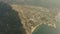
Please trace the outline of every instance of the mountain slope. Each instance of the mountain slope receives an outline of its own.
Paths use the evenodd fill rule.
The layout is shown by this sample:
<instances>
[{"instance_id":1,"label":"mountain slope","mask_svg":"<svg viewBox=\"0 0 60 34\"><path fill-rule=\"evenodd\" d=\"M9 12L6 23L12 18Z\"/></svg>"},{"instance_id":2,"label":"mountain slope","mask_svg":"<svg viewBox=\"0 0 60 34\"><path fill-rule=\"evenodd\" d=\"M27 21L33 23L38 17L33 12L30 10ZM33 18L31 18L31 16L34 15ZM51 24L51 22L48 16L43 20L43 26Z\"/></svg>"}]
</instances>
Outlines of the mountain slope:
<instances>
[{"instance_id":1,"label":"mountain slope","mask_svg":"<svg viewBox=\"0 0 60 34\"><path fill-rule=\"evenodd\" d=\"M57 11L53 12L54 10L49 10L50 9L44 8L44 7L37 7L37 6L27 6L27 5L22 6L22 5L11 5L13 7L14 10L18 11L20 17L23 25L23 28L25 28L26 32L27 32L27 34L32 34L32 30L34 31L37 27L36 27L39 24L40 25L40 24L48 24L48 26L53 27L53 28L56 28L56 24L55 24L56 22L55 19L54 19L56 15L58 14L56 13ZM34 29L34 28L36 28ZM34 30L33 29L34 29Z\"/></svg>"}]
</instances>

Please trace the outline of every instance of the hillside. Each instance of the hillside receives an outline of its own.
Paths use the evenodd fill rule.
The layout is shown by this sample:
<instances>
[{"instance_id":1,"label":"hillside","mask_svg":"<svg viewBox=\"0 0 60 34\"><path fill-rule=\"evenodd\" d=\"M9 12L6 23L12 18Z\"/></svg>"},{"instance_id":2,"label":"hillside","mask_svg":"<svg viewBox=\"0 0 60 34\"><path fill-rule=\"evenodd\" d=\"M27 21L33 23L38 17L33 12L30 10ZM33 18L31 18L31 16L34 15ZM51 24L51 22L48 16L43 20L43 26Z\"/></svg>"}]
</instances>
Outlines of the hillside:
<instances>
[{"instance_id":1,"label":"hillside","mask_svg":"<svg viewBox=\"0 0 60 34\"><path fill-rule=\"evenodd\" d=\"M23 29L24 27L27 33L28 34L28 33L31 34L32 34L32 33L39 25L44 24L48 24L48 26L55 28L56 28L56 22L55 17L59 11L56 9L57 10L53 9L49 9L42 7L32 6L24 5L26 6L18 5L11 5L14 10L18 11L20 17L23 25Z\"/></svg>"},{"instance_id":2,"label":"hillside","mask_svg":"<svg viewBox=\"0 0 60 34\"><path fill-rule=\"evenodd\" d=\"M20 5L14 3L12 0L13 4L9 4L8 2L8 4L5 2L0 2L0 32L4 34L7 34L5 33L10 34L34 34L39 33L37 34L45 32L44 34L48 32L49 34L51 34L52 31L52 34L55 32L55 34L58 33L59 34L60 32L60 27L59 29L60 23L60 9L55 7L56 8L48 8L50 9L46 8L49 6L45 7L42 7L47 5L45 3L44 5L45 1L43 4L43 6L36 6L36 5L35 3L33 7L33 5L29 5L24 4L26 5L22 5L18 4ZM36 1L36 0L35 1L33 0L34 1L31 0L34 4ZM22 0L25 1L22 3L27 3L25 2L27 1ZM29 4L29 3L31 1L27 2ZM37 1L38 2L40 0ZM45 0L41 0L43 1ZM57 32L56 33L56 31L57 31ZM49 33L49 32L50 32L51 33Z\"/></svg>"}]
</instances>

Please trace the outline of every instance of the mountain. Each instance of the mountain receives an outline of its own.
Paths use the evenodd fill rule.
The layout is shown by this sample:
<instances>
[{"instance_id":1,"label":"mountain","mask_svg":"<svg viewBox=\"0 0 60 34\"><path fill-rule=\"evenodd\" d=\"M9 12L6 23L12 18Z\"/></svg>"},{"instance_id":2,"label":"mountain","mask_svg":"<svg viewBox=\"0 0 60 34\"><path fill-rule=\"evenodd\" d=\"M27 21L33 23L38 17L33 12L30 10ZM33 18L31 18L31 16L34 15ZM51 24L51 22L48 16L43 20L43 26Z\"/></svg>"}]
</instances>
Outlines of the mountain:
<instances>
[{"instance_id":1,"label":"mountain","mask_svg":"<svg viewBox=\"0 0 60 34\"><path fill-rule=\"evenodd\" d=\"M46 3L44 0L42 0L41 5L38 4L40 2L40 0L37 1L35 0L31 0L31 1L28 0L28 1L27 0L26 1L24 0L22 2L20 2L20 0L19 1L18 3L16 0L15 1L14 0L13 1L11 0L10 1L7 1L7 0L5 2L6 2L11 5L11 7L10 6L2 3L0 3L1 5L0 5L0 8L1 10L0 10L1 21L0 21L1 23L0 24L1 24L1 26L5 24L8 24L5 27L8 27L8 29L9 31L14 31L14 32L20 31L19 33L21 33L21 34L23 33L26 32L27 34L32 34L37 27L43 24L47 24L47 26L52 27L52 28L56 28L57 25L56 25L58 22L56 22L55 18L58 14L60 12L60 9L59 8L55 8L56 7L48 9L47 7L51 7L51 6L49 6L48 4L47 5L43 3ZM1 28L2 30L1 31L5 28L3 27L3 29ZM36 6L36 5L39 5L39 6ZM36 4L35 2L37 2ZM17 3L15 4L15 3ZM25 3L27 3L25 4ZM24 4L22 5L22 4ZM46 6L48 6L46 7ZM2 8L2 7L4 7ZM9 10L9 9L11 9ZM22 19L20 20L20 19ZM5 23L3 24L3 23ZM19 26L19 25L21 25ZM4 1L4 0L3 0ZM12 2L11 2L12 1ZM15 1L16 1L16 2ZM38 2L39 1L39 2ZM32 2L32 3L31 3ZM11 3L11 4L10 3ZM21 3L21 4L20 3ZM5 6L6 5L6 6ZM42 5L43 5L43 6ZM8 7L8 8L7 7ZM9 7L10 7L10 8ZM7 28L6 29L7 29Z\"/></svg>"},{"instance_id":2,"label":"mountain","mask_svg":"<svg viewBox=\"0 0 60 34\"><path fill-rule=\"evenodd\" d=\"M22 21L23 27L24 27L26 32L27 32L27 34L29 33L32 34L33 32L39 25L44 24L48 24L49 27L56 28L56 22L55 18L58 14L60 10L54 9L49 9L42 7L32 6L26 5L22 6L24 5L18 5L14 4L12 5L11 5L14 10L15 10L20 14L18 14L20 17Z\"/></svg>"}]
</instances>

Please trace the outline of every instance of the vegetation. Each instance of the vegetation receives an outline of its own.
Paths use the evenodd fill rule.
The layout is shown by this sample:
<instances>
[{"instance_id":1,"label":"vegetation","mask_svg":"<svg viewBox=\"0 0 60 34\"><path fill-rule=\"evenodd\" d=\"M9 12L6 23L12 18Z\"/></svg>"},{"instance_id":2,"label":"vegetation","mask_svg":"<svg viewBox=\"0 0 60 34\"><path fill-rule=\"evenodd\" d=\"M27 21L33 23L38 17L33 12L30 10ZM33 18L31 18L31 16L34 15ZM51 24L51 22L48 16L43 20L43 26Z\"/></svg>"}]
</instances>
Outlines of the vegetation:
<instances>
[{"instance_id":1,"label":"vegetation","mask_svg":"<svg viewBox=\"0 0 60 34\"><path fill-rule=\"evenodd\" d=\"M8 4L4 2L0 2L0 34L2 33L3 34L12 34L10 33L15 34L25 34L25 31L23 27L22 26L21 21L18 15L18 12L12 9L12 7Z\"/></svg>"},{"instance_id":2,"label":"vegetation","mask_svg":"<svg viewBox=\"0 0 60 34\"><path fill-rule=\"evenodd\" d=\"M30 32L31 32L32 29L36 26L41 23L44 24L48 24L48 26L55 28L56 28L56 22L55 17L58 13L59 12L56 8L56 10L54 9L50 10L52 9L48 9L43 7L29 6L25 5L24 6L18 5L12 5L13 9L14 9L19 12L19 14L23 13L21 14L23 15L19 15L23 18L20 19L24 19L21 21L23 22L25 26L27 31ZM54 13L54 11L55 11L55 12ZM22 17L22 16L23 16L24 17Z\"/></svg>"},{"instance_id":3,"label":"vegetation","mask_svg":"<svg viewBox=\"0 0 60 34\"><path fill-rule=\"evenodd\" d=\"M49 5L49 3L44 2L44 0L42 1L43 3L40 3L41 2L41 0L38 0L36 1L36 0L33 0L33 1L28 1L27 0L19 3L19 2L17 2L17 5L12 5L15 4L16 2L14 2L13 1L11 2L9 1L10 3L13 3L13 4L11 4L11 6L7 4L4 3L0 3L1 5L0 5L0 15L1 17L0 17L1 18L0 21L1 23L0 24L1 24L1 27L0 30L2 32L2 31L5 31L6 32L7 29L7 32L11 33L12 32L14 33L14 32L17 32L15 34L17 33L19 34L20 33L20 34L25 34L25 31L28 32L27 34L29 33L29 34L31 34L31 31L35 26L39 25L41 22L42 24L47 24L49 26L53 27L53 28L56 28L56 20L55 20L55 16L59 13L60 10L54 7L54 8L49 8L48 10L46 7L51 7L52 6L52 7L56 5L54 5L52 4L52 5ZM35 5L35 6L30 6L30 5ZM21 4L21 5L18 5L18 4ZM37 7L37 6L40 6L40 7ZM40 1L40 2L37 1ZM3 29L6 28L6 29ZM35 3L35 2L37 2ZM24 3L26 3L24 4ZM5 6L5 5L7 5ZM36 6L36 5L38 5ZM42 6L44 6L42 7ZM4 26L2 27L2 26ZM44 27L45 28L45 26ZM18 32L20 32L18 33ZM40 4L39 3L40 3ZM46 3L46 4L45 4ZM49 5L49 6L48 5ZM53 6L52 5L53 5ZM46 27L47 27L47 26Z\"/></svg>"}]
</instances>

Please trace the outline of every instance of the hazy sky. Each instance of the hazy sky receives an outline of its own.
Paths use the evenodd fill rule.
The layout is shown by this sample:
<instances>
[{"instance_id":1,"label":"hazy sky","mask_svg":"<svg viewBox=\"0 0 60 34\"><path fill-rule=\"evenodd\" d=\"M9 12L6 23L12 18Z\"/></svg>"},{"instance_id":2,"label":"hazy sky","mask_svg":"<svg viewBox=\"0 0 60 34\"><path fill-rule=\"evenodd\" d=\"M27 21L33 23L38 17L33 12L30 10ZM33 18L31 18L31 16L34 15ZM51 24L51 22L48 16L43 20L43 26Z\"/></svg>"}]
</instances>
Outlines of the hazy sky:
<instances>
[{"instance_id":1,"label":"hazy sky","mask_svg":"<svg viewBox=\"0 0 60 34\"><path fill-rule=\"evenodd\" d=\"M15 3L19 4L17 3L24 4L30 5L28 4L32 5L30 4L35 5L39 5L48 7L55 6L59 6L60 8L60 0L0 0L1 1L7 1L9 3Z\"/></svg>"}]
</instances>

